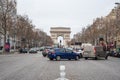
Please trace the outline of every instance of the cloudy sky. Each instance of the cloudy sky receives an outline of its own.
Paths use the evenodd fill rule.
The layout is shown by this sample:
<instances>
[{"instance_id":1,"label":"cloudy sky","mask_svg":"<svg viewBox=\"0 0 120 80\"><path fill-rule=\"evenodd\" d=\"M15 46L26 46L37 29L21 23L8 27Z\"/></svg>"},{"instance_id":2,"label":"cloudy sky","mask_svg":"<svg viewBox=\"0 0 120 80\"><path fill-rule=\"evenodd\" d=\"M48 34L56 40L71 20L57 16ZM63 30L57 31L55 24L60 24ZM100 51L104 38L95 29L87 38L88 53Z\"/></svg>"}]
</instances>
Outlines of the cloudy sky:
<instances>
[{"instance_id":1,"label":"cloudy sky","mask_svg":"<svg viewBox=\"0 0 120 80\"><path fill-rule=\"evenodd\" d=\"M92 23L95 18L108 15L108 14L111 10L112 9L117 5L113 4L116 2L120 2L120 0L17 0L17 4L18 14L24 15L28 15L28 16L32 21L35 26L36 24L36 28L39 28L46 32L47 32L48 35L50 35L49 30L50 32L50 27L70 27L72 32L71 35L71 37L76 33L81 31L82 27L86 27L88 25L92 24Z\"/></svg>"}]
</instances>

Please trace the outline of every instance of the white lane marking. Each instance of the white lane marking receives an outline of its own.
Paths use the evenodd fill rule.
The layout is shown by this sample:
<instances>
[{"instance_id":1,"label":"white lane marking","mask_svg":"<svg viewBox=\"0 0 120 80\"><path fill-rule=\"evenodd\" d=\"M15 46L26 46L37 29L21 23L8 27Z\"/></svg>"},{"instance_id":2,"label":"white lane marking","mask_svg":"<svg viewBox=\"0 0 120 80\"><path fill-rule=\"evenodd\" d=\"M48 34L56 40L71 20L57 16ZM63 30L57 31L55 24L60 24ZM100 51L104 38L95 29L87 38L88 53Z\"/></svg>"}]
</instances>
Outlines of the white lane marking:
<instances>
[{"instance_id":1,"label":"white lane marking","mask_svg":"<svg viewBox=\"0 0 120 80\"><path fill-rule=\"evenodd\" d=\"M65 65L60 65L60 78L54 80L70 80L66 78L65 77L66 73L65 72Z\"/></svg>"}]
</instances>

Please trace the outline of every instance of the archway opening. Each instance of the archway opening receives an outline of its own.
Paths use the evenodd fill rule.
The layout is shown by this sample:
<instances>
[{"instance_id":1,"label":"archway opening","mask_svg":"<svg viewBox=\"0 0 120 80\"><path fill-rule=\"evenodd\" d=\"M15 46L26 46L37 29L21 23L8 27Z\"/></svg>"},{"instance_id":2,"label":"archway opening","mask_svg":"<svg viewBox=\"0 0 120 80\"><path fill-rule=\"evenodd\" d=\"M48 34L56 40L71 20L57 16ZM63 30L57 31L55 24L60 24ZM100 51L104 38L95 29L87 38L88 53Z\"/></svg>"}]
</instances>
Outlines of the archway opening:
<instances>
[{"instance_id":1,"label":"archway opening","mask_svg":"<svg viewBox=\"0 0 120 80\"><path fill-rule=\"evenodd\" d=\"M61 46L65 45L64 44L64 40L62 36L58 36L57 41L58 41L58 45Z\"/></svg>"}]
</instances>

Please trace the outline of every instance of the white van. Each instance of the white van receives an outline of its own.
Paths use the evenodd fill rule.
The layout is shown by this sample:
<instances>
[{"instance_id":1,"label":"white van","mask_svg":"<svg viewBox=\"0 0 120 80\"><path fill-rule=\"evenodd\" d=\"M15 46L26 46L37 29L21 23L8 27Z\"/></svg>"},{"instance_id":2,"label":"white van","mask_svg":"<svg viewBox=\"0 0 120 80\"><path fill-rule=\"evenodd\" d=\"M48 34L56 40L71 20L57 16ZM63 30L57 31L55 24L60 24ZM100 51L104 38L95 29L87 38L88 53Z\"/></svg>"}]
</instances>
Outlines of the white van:
<instances>
[{"instance_id":1,"label":"white van","mask_svg":"<svg viewBox=\"0 0 120 80\"><path fill-rule=\"evenodd\" d=\"M88 46L84 46L84 51L83 56L85 59L92 58L97 59L101 57L105 58L106 59L107 59L109 54L108 54L106 50L105 52L102 46L98 46L86 45Z\"/></svg>"}]
</instances>

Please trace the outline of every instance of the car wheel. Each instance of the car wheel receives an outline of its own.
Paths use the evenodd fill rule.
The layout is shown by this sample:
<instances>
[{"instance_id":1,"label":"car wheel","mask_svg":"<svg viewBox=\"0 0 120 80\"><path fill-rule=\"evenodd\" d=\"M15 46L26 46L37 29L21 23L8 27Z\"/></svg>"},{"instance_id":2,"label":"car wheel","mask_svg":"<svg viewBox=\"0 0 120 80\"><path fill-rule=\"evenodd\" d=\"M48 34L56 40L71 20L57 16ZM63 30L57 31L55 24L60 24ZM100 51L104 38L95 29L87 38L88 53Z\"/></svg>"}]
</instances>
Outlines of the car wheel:
<instances>
[{"instance_id":1,"label":"car wheel","mask_svg":"<svg viewBox=\"0 0 120 80\"><path fill-rule=\"evenodd\" d=\"M104 57L106 58L105 59L107 60L108 59L108 55Z\"/></svg>"},{"instance_id":2,"label":"car wheel","mask_svg":"<svg viewBox=\"0 0 120 80\"><path fill-rule=\"evenodd\" d=\"M45 57L48 55L44 54L44 58Z\"/></svg>"},{"instance_id":3,"label":"car wheel","mask_svg":"<svg viewBox=\"0 0 120 80\"><path fill-rule=\"evenodd\" d=\"M81 59L83 57L81 53L80 56Z\"/></svg>"},{"instance_id":4,"label":"car wheel","mask_svg":"<svg viewBox=\"0 0 120 80\"><path fill-rule=\"evenodd\" d=\"M97 60L99 58L96 57L93 59Z\"/></svg>"},{"instance_id":5,"label":"car wheel","mask_svg":"<svg viewBox=\"0 0 120 80\"><path fill-rule=\"evenodd\" d=\"M89 59L87 58L89 57L85 57L85 60Z\"/></svg>"},{"instance_id":6,"label":"car wheel","mask_svg":"<svg viewBox=\"0 0 120 80\"><path fill-rule=\"evenodd\" d=\"M44 55L43 53L43 57L47 57Z\"/></svg>"},{"instance_id":7,"label":"car wheel","mask_svg":"<svg viewBox=\"0 0 120 80\"><path fill-rule=\"evenodd\" d=\"M70 58L67 60L72 60Z\"/></svg>"},{"instance_id":8,"label":"car wheel","mask_svg":"<svg viewBox=\"0 0 120 80\"><path fill-rule=\"evenodd\" d=\"M78 60L79 58L79 56L76 56L75 60Z\"/></svg>"},{"instance_id":9,"label":"car wheel","mask_svg":"<svg viewBox=\"0 0 120 80\"><path fill-rule=\"evenodd\" d=\"M58 55L56 58L57 61L60 61L61 59L60 55L59 57Z\"/></svg>"},{"instance_id":10,"label":"car wheel","mask_svg":"<svg viewBox=\"0 0 120 80\"><path fill-rule=\"evenodd\" d=\"M53 60L53 58L48 58L51 60Z\"/></svg>"}]
</instances>

